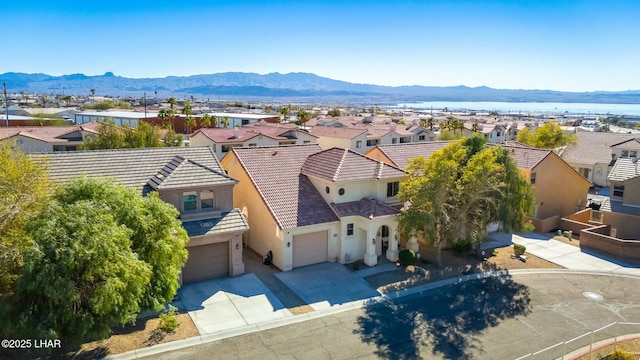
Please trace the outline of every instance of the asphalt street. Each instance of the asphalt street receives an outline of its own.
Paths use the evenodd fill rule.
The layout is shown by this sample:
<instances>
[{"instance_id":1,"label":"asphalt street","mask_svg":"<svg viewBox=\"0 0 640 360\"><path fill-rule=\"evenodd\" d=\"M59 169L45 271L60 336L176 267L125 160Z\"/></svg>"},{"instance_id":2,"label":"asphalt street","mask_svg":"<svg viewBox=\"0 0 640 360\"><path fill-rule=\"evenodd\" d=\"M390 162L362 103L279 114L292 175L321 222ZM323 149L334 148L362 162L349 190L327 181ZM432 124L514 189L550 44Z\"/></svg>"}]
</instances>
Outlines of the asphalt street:
<instances>
[{"instance_id":1,"label":"asphalt street","mask_svg":"<svg viewBox=\"0 0 640 360\"><path fill-rule=\"evenodd\" d=\"M155 355L149 358L161 359L379 359L514 359L599 328L616 321L640 322L640 278L621 276L568 273L540 274L513 274L512 275L464 282L390 301L372 303L360 309L331 314L320 318Z\"/></svg>"}]
</instances>

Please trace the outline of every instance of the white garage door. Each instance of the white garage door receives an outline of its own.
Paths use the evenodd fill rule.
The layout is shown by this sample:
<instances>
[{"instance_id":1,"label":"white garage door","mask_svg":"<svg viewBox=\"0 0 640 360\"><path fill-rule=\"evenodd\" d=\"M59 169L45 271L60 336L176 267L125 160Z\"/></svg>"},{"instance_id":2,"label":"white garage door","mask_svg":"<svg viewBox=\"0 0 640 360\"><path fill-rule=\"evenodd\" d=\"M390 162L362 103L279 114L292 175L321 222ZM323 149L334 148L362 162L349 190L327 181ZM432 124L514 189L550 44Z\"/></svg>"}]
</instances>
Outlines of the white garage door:
<instances>
[{"instance_id":1,"label":"white garage door","mask_svg":"<svg viewBox=\"0 0 640 360\"><path fill-rule=\"evenodd\" d=\"M294 268L317 263L326 262L328 261L328 232L326 231L312 233L293 236L293 266Z\"/></svg>"},{"instance_id":2,"label":"white garage door","mask_svg":"<svg viewBox=\"0 0 640 360\"><path fill-rule=\"evenodd\" d=\"M192 247L187 248L190 253L182 274L183 284L191 283L221 277L229 276L229 242L223 242L221 243L211 244Z\"/></svg>"}]
</instances>

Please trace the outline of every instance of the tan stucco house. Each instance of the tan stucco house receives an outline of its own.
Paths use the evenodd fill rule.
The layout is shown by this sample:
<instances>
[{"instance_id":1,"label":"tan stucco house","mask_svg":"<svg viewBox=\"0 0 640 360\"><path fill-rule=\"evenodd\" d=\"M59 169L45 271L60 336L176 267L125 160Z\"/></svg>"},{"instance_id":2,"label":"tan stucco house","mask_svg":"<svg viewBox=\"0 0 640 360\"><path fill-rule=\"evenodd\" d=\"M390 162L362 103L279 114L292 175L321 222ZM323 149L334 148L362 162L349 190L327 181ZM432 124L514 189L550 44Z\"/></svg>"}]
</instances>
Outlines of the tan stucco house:
<instances>
[{"instance_id":1,"label":"tan stucco house","mask_svg":"<svg viewBox=\"0 0 640 360\"><path fill-rule=\"evenodd\" d=\"M401 182L407 174L401 169L366 157L348 149L333 148L324 150L317 144L272 147L234 148L220 161L230 176L239 180L239 184L234 188L234 203L246 216L250 229L245 235L245 243L261 255L272 252L274 265L284 271L311 264L330 261L345 263L362 260L369 266L376 265L379 255L395 260L398 254L397 215L399 202L396 196Z\"/></svg>"},{"instance_id":2,"label":"tan stucco house","mask_svg":"<svg viewBox=\"0 0 640 360\"><path fill-rule=\"evenodd\" d=\"M239 275L244 272L244 264L242 260L242 234L248 230L247 222L239 210L233 207L233 188L239 184L237 180L225 174L213 152L209 147L187 148L166 148L129 149L71 152L47 154L31 154L33 159L47 163L50 178L59 182L64 182L79 176L110 178L126 186L140 190L144 194L156 190L161 199L173 205L179 210L182 223L190 238L187 248L189 256L182 272L181 279L182 283L191 283L213 278Z\"/></svg>"},{"instance_id":3,"label":"tan stucco house","mask_svg":"<svg viewBox=\"0 0 640 360\"><path fill-rule=\"evenodd\" d=\"M517 142L508 142L500 145L508 150L516 162L520 171L533 185L536 204L534 218L543 219L557 215L564 216L571 214L586 206L587 194L591 183L576 171L551 150L547 150L532 148ZM379 146L369 151L365 155L372 158L404 169L412 158L423 156L427 159L436 151L441 149L448 145L448 141L437 141L433 142Z\"/></svg>"},{"instance_id":4,"label":"tan stucco house","mask_svg":"<svg viewBox=\"0 0 640 360\"><path fill-rule=\"evenodd\" d=\"M0 142L9 141L24 153L37 153L46 152L69 151L77 150L78 147L88 136L97 134L97 123L89 123L84 125L66 126L42 126L10 127L0 128Z\"/></svg>"}]
</instances>

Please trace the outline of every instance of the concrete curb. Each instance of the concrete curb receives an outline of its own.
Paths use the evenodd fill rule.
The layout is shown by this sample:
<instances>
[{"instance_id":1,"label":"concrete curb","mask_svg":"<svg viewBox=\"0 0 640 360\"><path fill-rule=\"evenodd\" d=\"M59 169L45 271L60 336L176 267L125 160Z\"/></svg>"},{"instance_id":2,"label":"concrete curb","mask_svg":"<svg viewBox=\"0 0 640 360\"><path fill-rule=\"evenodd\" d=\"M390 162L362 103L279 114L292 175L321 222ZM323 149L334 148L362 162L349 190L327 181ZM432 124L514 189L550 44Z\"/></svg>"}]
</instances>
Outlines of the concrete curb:
<instances>
[{"instance_id":1,"label":"concrete curb","mask_svg":"<svg viewBox=\"0 0 640 360\"><path fill-rule=\"evenodd\" d=\"M363 300L358 300L300 315L296 315L252 325L247 325L234 329L226 330L185 339L134 350L119 354L109 355L105 359L121 360L136 359L149 356L224 339L288 325L360 308L377 303L389 301L454 284L493 277L507 276L512 275L517 276L543 274L575 274L640 278L640 275L614 273L606 271L559 269L522 269L520 270L504 270L471 274L460 277L446 279L389 293Z\"/></svg>"}]
</instances>

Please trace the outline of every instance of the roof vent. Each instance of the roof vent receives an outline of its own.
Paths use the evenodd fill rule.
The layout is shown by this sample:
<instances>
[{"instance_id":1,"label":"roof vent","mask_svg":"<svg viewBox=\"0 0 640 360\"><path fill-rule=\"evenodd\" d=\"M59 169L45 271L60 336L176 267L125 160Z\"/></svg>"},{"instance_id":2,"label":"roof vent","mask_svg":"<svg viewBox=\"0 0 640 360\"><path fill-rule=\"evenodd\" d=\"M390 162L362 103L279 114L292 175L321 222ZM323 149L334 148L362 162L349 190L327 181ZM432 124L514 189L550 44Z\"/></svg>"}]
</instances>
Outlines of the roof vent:
<instances>
[{"instance_id":1,"label":"roof vent","mask_svg":"<svg viewBox=\"0 0 640 360\"><path fill-rule=\"evenodd\" d=\"M278 154L278 150L275 150L272 154L272 156L274 156Z\"/></svg>"}]
</instances>

